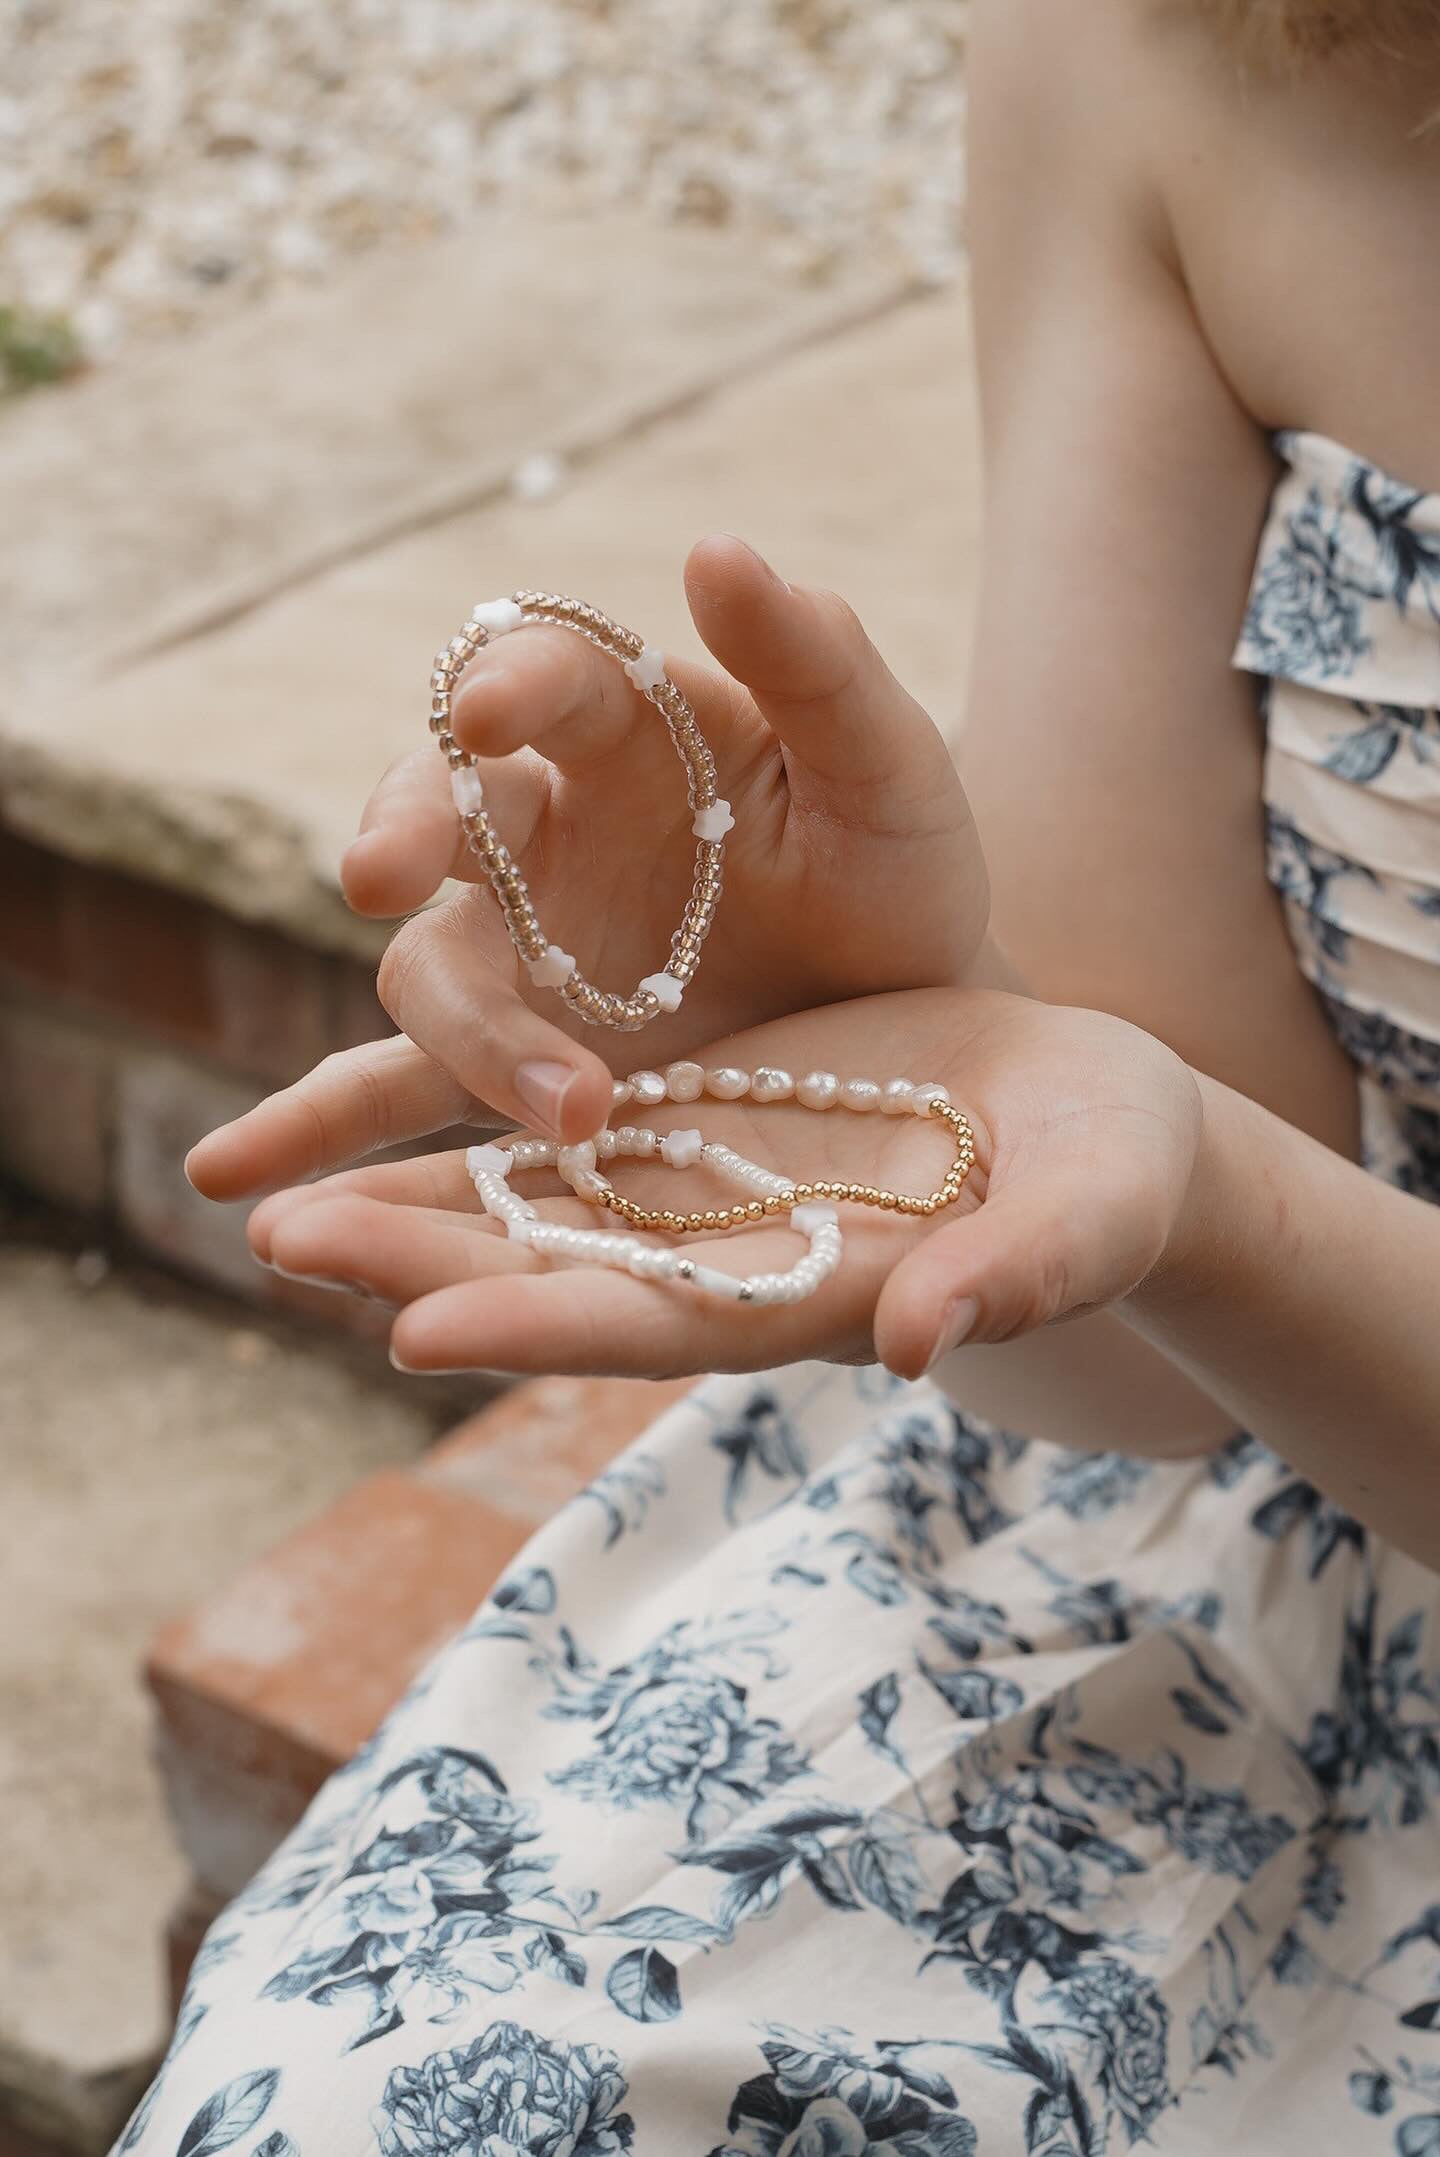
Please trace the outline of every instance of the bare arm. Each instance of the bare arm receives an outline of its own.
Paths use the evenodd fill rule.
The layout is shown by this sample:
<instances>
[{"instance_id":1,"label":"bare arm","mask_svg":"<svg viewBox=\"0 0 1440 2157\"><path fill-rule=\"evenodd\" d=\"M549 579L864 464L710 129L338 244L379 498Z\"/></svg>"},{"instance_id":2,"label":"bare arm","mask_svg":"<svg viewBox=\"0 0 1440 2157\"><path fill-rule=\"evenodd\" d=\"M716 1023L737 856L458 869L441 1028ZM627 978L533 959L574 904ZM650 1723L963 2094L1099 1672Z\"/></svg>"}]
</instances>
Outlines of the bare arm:
<instances>
[{"instance_id":1,"label":"bare arm","mask_svg":"<svg viewBox=\"0 0 1440 2157\"><path fill-rule=\"evenodd\" d=\"M1229 665L1275 468L1264 435L1236 401L1199 328L1171 242L1158 143L1136 130L1185 127L1171 84L1135 32L1136 11L1101 0L1078 22L1064 0L978 0L972 39L971 222L987 482L987 558L962 768L991 865L996 932L1037 995L1116 1013L1168 1042L1185 1058L1346 1153L1355 1147L1354 1080L1297 969L1264 868L1261 809L1263 743L1251 684ZM996 1421L1075 1444L1149 1443L1165 1429L1179 1451L1228 1434L1234 1414L1112 1315L968 1353L937 1374L963 1405Z\"/></svg>"}]
</instances>

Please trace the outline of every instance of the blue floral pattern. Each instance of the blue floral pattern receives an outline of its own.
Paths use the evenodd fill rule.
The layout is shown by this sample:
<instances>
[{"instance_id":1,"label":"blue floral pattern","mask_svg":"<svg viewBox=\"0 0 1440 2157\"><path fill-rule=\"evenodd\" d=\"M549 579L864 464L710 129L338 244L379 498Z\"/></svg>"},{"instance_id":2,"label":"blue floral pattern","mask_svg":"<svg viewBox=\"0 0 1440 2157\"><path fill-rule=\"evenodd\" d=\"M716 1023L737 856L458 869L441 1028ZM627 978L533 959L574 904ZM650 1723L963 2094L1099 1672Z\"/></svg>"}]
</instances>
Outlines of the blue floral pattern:
<instances>
[{"instance_id":1,"label":"blue floral pattern","mask_svg":"<svg viewBox=\"0 0 1440 2157\"><path fill-rule=\"evenodd\" d=\"M166 2063L119 2145L127 2157L314 2157L374 2147L385 2157L861 2157L1207 2157L1218 2148L1440 2157L1440 1644L1435 1582L1244 1435L1198 1462L1075 1453L993 1427L881 1372L799 1369L701 1386L554 1520L217 1925L202 1951ZM1440 1196L1440 507L1312 437L1294 437L1258 570L1240 658L1269 674L1268 856L1301 956L1359 1068L1374 1167L1423 1197Z\"/></svg>"}]
</instances>

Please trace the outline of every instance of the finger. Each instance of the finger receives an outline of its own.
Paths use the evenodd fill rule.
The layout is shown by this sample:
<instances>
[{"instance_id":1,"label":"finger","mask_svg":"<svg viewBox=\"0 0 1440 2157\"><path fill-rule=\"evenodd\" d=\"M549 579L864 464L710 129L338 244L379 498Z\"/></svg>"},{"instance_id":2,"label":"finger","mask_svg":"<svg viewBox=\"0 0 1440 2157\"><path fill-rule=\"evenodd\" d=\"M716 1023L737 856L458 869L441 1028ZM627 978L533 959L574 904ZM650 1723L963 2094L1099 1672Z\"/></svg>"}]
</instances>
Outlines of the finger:
<instances>
[{"instance_id":1,"label":"finger","mask_svg":"<svg viewBox=\"0 0 1440 2157\"><path fill-rule=\"evenodd\" d=\"M770 1307L756 1312L610 1271L576 1267L507 1274L438 1290L407 1305L392 1329L391 1355L398 1368L416 1373L480 1369L526 1374L622 1375L653 1378L760 1369L818 1353L829 1334L825 1310L828 1289L841 1298L845 1292L834 1281L807 1305ZM734 1255L714 1261L731 1271L751 1270L748 1250L743 1270Z\"/></svg>"},{"instance_id":2,"label":"finger","mask_svg":"<svg viewBox=\"0 0 1440 2157\"><path fill-rule=\"evenodd\" d=\"M915 1378L959 1346L1002 1342L1117 1300L1133 1290L1159 1258L1165 1239L1163 1208L1153 1187L1138 1179L1126 1189L1123 1167L1075 1159L1005 1185L995 1184L981 1209L935 1232L893 1271L878 1299L875 1328L876 1350L885 1366L900 1377Z\"/></svg>"},{"instance_id":3,"label":"finger","mask_svg":"<svg viewBox=\"0 0 1440 2157\"><path fill-rule=\"evenodd\" d=\"M482 651L468 669L455 698L451 725L460 746L485 759L502 759L529 745L567 775L578 775L613 758L617 750L633 741L651 745L663 721L613 658L570 630L538 623L505 639L501 648Z\"/></svg>"},{"instance_id":4,"label":"finger","mask_svg":"<svg viewBox=\"0 0 1440 2157\"><path fill-rule=\"evenodd\" d=\"M211 1200L232 1200L300 1182L392 1144L409 1141L476 1115L477 1103L451 1074L402 1035L331 1055L298 1082L200 1140L185 1160L185 1173L196 1189Z\"/></svg>"},{"instance_id":5,"label":"finger","mask_svg":"<svg viewBox=\"0 0 1440 2157\"><path fill-rule=\"evenodd\" d=\"M689 556L684 577L691 613L702 639L722 667L746 688L787 751L822 787L845 790L854 822L856 789L874 788L876 813L895 800L897 774L907 774L905 809L937 796L939 810L953 820L952 797L960 793L950 754L928 714L895 679L849 606L832 592L786 584L747 543L727 534L700 541Z\"/></svg>"},{"instance_id":6,"label":"finger","mask_svg":"<svg viewBox=\"0 0 1440 2157\"><path fill-rule=\"evenodd\" d=\"M451 791L449 766L433 747L416 750L392 765L375 788L362 815L360 833L341 858L340 875L347 902L361 915L387 918L414 911L430 899L449 876L478 882L484 873L459 824ZM545 803L548 782L541 759L513 758L497 770L484 772L487 805L513 851L525 850Z\"/></svg>"},{"instance_id":7,"label":"finger","mask_svg":"<svg viewBox=\"0 0 1440 2157\"><path fill-rule=\"evenodd\" d=\"M449 1151L327 1175L320 1181L279 1190L264 1198L249 1215L247 1233L254 1255L263 1263L273 1263L273 1236L281 1221L299 1209L341 1197L360 1197L394 1207L408 1207L472 1216L479 1225L485 1217L460 1151Z\"/></svg>"},{"instance_id":8,"label":"finger","mask_svg":"<svg viewBox=\"0 0 1440 2157\"><path fill-rule=\"evenodd\" d=\"M486 1103L503 1118L572 1143L593 1134L605 1121L611 1105L612 1076L602 1060L531 1009L516 992L517 959L493 910L481 911L478 894L465 894L405 924L389 944L376 981L382 1004L403 1033L420 1042L466 1095Z\"/></svg>"},{"instance_id":9,"label":"finger","mask_svg":"<svg viewBox=\"0 0 1440 2157\"><path fill-rule=\"evenodd\" d=\"M280 1216L268 1238L268 1263L284 1275L359 1289L397 1307L446 1287L513 1272L532 1270L539 1262L524 1248L491 1231L490 1224L440 1210L390 1205L355 1192L316 1197Z\"/></svg>"}]
</instances>

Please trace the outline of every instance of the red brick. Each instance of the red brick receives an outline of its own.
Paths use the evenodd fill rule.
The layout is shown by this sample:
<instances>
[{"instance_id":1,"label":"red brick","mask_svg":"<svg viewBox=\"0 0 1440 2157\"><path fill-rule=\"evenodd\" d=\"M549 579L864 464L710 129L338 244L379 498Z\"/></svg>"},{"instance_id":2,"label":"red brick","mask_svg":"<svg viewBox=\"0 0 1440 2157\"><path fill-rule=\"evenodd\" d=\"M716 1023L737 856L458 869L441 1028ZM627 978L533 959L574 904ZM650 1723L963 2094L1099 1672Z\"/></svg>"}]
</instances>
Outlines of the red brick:
<instances>
[{"instance_id":1,"label":"red brick","mask_svg":"<svg viewBox=\"0 0 1440 2157\"><path fill-rule=\"evenodd\" d=\"M88 1002L140 1028L169 1034L204 1048L217 1041L219 1010L207 962L212 910L187 902L159 886L70 862L64 875L62 901L67 947L67 986Z\"/></svg>"},{"instance_id":2,"label":"red brick","mask_svg":"<svg viewBox=\"0 0 1440 2157\"><path fill-rule=\"evenodd\" d=\"M537 1526L554 1514L671 1405L692 1390L693 1381L550 1378L521 1384L468 1420L433 1448L413 1472L422 1480L477 1497Z\"/></svg>"},{"instance_id":3,"label":"red brick","mask_svg":"<svg viewBox=\"0 0 1440 2157\"><path fill-rule=\"evenodd\" d=\"M277 934L216 915L209 928L205 959L212 1008L210 1050L224 1064L282 1086L299 1077L339 1044L335 1016L342 962L304 948Z\"/></svg>"},{"instance_id":4,"label":"red brick","mask_svg":"<svg viewBox=\"0 0 1440 2157\"><path fill-rule=\"evenodd\" d=\"M390 1037L396 1030L376 992L376 967L351 960L340 960L335 969L335 1000L332 1024L334 1036L332 1046L341 1048Z\"/></svg>"},{"instance_id":5,"label":"red brick","mask_svg":"<svg viewBox=\"0 0 1440 2157\"><path fill-rule=\"evenodd\" d=\"M300 1814L313 1791L371 1733L429 1657L463 1626L530 1532L530 1524L459 1493L392 1471L370 1478L189 1615L169 1626L155 1643L147 1669L161 1718L160 1758L184 1846L199 1879L211 1890L233 1893Z\"/></svg>"},{"instance_id":6,"label":"red brick","mask_svg":"<svg viewBox=\"0 0 1440 2157\"><path fill-rule=\"evenodd\" d=\"M111 1116L113 1049L92 1031L14 999L0 998L0 1166L23 1187L54 1203L98 1217L106 1207Z\"/></svg>"},{"instance_id":7,"label":"red brick","mask_svg":"<svg viewBox=\"0 0 1440 2157\"><path fill-rule=\"evenodd\" d=\"M42 988L57 991L67 988L67 960L63 914L63 873L65 864L56 856L0 828L0 967Z\"/></svg>"}]
</instances>

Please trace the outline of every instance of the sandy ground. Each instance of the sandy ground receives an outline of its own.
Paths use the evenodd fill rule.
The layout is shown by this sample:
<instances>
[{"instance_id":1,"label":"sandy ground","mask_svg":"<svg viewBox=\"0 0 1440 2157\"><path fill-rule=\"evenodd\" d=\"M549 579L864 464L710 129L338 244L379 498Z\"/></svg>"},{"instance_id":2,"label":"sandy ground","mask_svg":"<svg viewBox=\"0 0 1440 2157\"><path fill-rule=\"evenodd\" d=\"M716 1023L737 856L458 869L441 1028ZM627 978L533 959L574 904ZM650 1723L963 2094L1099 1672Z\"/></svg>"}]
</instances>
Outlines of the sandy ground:
<instances>
[{"instance_id":1,"label":"sandy ground","mask_svg":"<svg viewBox=\"0 0 1440 2157\"><path fill-rule=\"evenodd\" d=\"M23 2056L51 2100L149 2052L163 2030L160 1927L183 1882L149 1757L149 1712L138 1669L153 1629L371 1470L414 1458L434 1433L435 1404L406 1396L354 1352L235 1314L229 1305L142 1273L112 1272L89 1286L98 1267L66 1252L15 1242L0 1246L0 1607L0 1811L6 1826L0 1869L0 2060Z\"/></svg>"},{"instance_id":2,"label":"sandy ground","mask_svg":"<svg viewBox=\"0 0 1440 2157\"><path fill-rule=\"evenodd\" d=\"M485 205L647 204L661 217L740 226L807 276L821 277L843 251L875 245L905 269L944 280L958 257L965 0L255 0L222 9L205 0L15 0L0 25L0 300L66 312L97 359L120 342L186 329L286 283L318 279L375 242L449 229Z\"/></svg>"}]
</instances>

